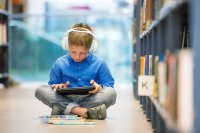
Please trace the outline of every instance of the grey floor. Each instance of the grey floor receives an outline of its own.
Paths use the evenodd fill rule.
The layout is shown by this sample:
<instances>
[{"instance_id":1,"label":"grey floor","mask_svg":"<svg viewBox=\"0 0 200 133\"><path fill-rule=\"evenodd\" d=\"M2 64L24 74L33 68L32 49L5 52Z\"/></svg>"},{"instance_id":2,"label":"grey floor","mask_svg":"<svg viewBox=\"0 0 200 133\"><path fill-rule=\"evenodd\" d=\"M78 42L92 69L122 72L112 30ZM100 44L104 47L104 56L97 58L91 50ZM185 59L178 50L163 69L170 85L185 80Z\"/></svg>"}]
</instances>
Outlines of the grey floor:
<instances>
[{"instance_id":1,"label":"grey floor","mask_svg":"<svg viewBox=\"0 0 200 133\"><path fill-rule=\"evenodd\" d=\"M19 86L14 87L7 89L3 89L1 86L0 93L0 132L3 133L59 133L63 132L72 133L128 133L153 133L150 122L147 121L140 106L138 101L134 99L132 92L132 86L128 85L121 85L116 87L117 93L118 95L116 104L108 109L108 115L107 119L102 121L97 119L96 125L92 126L68 125L52 125L44 124L40 122L39 116L44 115L50 115L50 108L44 105L34 97L34 92L36 87L41 84L35 83L27 83Z\"/></svg>"}]
</instances>

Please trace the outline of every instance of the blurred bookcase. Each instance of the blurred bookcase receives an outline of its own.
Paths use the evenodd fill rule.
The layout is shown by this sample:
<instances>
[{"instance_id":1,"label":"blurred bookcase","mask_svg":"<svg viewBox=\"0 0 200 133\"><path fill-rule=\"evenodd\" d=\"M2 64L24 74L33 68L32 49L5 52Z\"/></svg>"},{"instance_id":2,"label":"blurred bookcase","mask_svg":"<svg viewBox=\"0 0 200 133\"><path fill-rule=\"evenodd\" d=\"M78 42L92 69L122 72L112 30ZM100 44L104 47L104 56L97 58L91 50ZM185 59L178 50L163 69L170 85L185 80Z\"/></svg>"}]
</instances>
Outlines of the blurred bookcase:
<instances>
[{"instance_id":1,"label":"blurred bookcase","mask_svg":"<svg viewBox=\"0 0 200 133\"><path fill-rule=\"evenodd\" d=\"M200 17L199 13L200 11L199 7L200 3L198 0L137 0L134 4L134 18L132 31L133 35L134 54L133 55L133 75L134 87L133 91L135 96L140 102L142 108L148 120L151 121L152 127L156 132L163 133L184 133L199 132L200 130L197 125L200 124L199 116L200 108L196 107L199 102L200 89L198 83L200 81L199 72L199 56L200 45L198 44L200 41L200 25L199 23ZM138 75L153 76L155 77L154 86L154 93L150 96L138 95Z\"/></svg>"},{"instance_id":2,"label":"blurred bookcase","mask_svg":"<svg viewBox=\"0 0 200 133\"><path fill-rule=\"evenodd\" d=\"M8 62L8 51L9 53L8 44L8 26L9 16L10 14L8 9L9 5L9 1L7 0L0 0L0 83L1 83L5 86L7 87L8 85L8 76L9 78L8 70L8 66L9 68L8 64L9 60Z\"/></svg>"}]
</instances>

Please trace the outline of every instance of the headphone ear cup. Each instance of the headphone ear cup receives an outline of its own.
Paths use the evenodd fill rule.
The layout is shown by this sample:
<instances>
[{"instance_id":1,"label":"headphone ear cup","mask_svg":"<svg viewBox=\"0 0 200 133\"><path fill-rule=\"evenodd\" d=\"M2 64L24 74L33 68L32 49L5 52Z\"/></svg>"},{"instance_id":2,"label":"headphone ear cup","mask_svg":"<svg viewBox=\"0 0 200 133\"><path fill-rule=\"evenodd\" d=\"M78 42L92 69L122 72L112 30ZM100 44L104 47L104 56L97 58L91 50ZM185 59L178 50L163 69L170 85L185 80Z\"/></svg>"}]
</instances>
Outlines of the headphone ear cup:
<instances>
[{"instance_id":1,"label":"headphone ear cup","mask_svg":"<svg viewBox=\"0 0 200 133\"><path fill-rule=\"evenodd\" d=\"M89 50L89 53L95 53L98 47L98 44L96 40L94 39Z\"/></svg>"},{"instance_id":2,"label":"headphone ear cup","mask_svg":"<svg viewBox=\"0 0 200 133\"><path fill-rule=\"evenodd\" d=\"M63 50L66 50L65 45L65 37L63 37L62 42L61 42Z\"/></svg>"},{"instance_id":3,"label":"headphone ear cup","mask_svg":"<svg viewBox=\"0 0 200 133\"><path fill-rule=\"evenodd\" d=\"M62 40L62 46L63 50L69 50L68 36L64 36Z\"/></svg>"}]
</instances>

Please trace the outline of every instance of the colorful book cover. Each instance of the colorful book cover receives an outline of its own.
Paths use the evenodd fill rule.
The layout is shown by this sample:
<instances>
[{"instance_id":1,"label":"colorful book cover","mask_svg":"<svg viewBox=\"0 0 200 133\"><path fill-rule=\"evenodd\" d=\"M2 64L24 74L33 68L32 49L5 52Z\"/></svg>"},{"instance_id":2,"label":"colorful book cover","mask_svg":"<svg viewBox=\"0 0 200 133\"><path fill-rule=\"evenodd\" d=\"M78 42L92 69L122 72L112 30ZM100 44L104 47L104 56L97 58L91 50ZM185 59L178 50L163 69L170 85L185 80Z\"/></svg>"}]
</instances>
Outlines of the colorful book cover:
<instances>
[{"instance_id":1,"label":"colorful book cover","mask_svg":"<svg viewBox=\"0 0 200 133\"><path fill-rule=\"evenodd\" d=\"M91 120L80 117L79 117L76 115L54 115L52 116L42 116L40 117L42 122L46 124L61 125L94 125L96 124L95 120Z\"/></svg>"},{"instance_id":2,"label":"colorful book cover","mask_svg":"<svg viewBox=\"0 0 200 133\"><path fill-rule=\"evenodd\" d=\"M59 125L95 125L95 123L96 125L95 120L81 119L79 120L50 120L49 119L48 124Z\"/></svg>"},{"instance_id":3,"label":"colorful book cover","mask_svg":"<svg viewBox=\"0 0 200 133\"><path fill-rule=\"evenodd\" d=\"M59 119L66 120L78 120L82 118L83 117L79 117L76 115L53 115L49 116L42 116L39 118L43 121L52 119L50 120L61 120Z\"/></svg>"}]
</instances>

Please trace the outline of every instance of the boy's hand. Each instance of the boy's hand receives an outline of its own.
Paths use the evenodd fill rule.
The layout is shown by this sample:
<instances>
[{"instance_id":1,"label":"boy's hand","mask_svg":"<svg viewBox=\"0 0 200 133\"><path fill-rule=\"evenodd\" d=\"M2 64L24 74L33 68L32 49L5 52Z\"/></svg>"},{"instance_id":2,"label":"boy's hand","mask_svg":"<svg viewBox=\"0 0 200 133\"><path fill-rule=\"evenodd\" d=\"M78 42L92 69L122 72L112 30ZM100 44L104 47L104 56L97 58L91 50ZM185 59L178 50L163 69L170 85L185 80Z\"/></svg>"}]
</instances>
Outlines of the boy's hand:
<instances>
[{"instance_id":1,"label":"boy's hand","mask_svg":"<svg viewBox=\"0 0 200 133\"><path fill-rule=\"evenodd\" d=\"M54 90L55 92L57 89L66 88L68 87L70 82L68 80L65 84L61 83L63 84L53 84L52 87Z\"/></svg>"},{"instance_id":2,"label":"boy's hand","mask_svg":"<svg viewBox=\"0 0 200 133\"><path fill-rule=\"evenodd\" d=\"M90 83L91 84L94 86L95 86L95 90L91 91L88 92L91 94L95 94L101 90L103 89L101 85L97 84L94 80L91 80Z\"/></svg>"}]
</instances>

